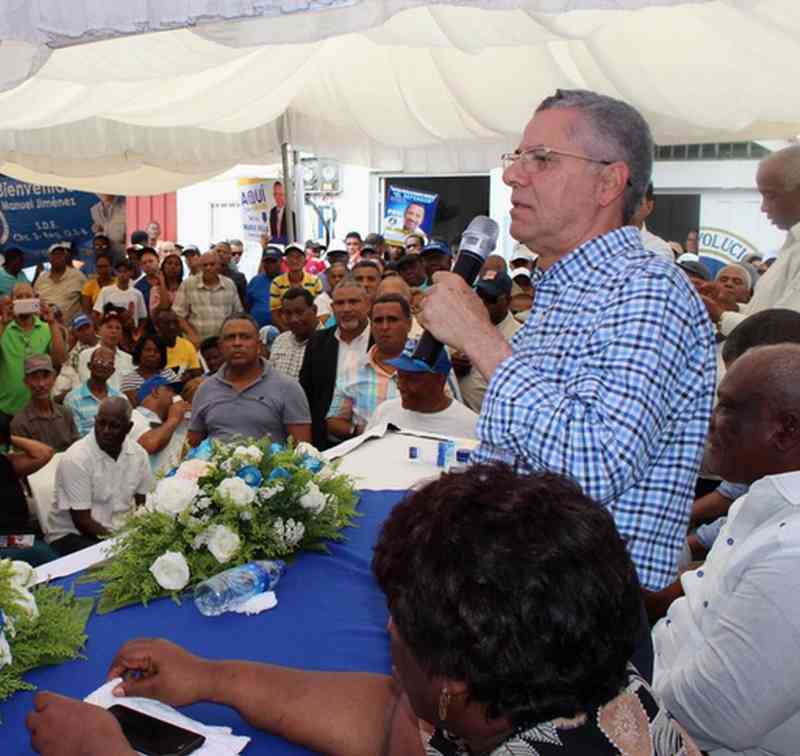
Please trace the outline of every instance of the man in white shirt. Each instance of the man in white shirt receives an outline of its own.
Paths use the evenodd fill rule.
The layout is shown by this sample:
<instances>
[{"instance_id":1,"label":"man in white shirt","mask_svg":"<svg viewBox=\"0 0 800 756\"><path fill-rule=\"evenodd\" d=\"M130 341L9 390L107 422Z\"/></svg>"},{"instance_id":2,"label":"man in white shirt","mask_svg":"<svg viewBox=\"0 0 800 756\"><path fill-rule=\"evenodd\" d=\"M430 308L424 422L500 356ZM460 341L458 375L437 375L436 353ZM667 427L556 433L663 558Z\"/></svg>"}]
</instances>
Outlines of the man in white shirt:
<instances>
[{"instance_id":1,"label":"man in white shirt","mask_svg":"<svg viewBox=\"0 0 800 756\"><path fill-rule=\"evenodd\" d=\"M649 182L643 199L629 224L638 228L642 239L643 246L648 250L670 262L675 262L675 256L671 247L665 240L649 231L646 227L645 221L651 214L655 206L653 182Z\"/></svg>"},{"instance_id":2,"label":"man in white shirt","mask_svg":"<svg viewBox=\"0 0 800 756\"><path fill-rule=\"evenodd\" d=\"M133 321L134 327L138 327L142 321L147 320L147 308L141 291L131 285L131 264L127 259L122 258L115 263L116 283L102 288L95 301L93 309L98 318L102 317L106 305L110 304L124 309Z\"/></svg>"},{"instance_id":3,"label":"man in white shirt","mask_svg":"<svg viewBox=\"0 0 800 756\"><path fill-rule=\"evenodd\" d=\"M152 488L154 481L150 468L147 452L128 435L132 427L130 405L123 396L103 400L96 418L94 432L74 444L63 454L56 473L56 509L71 516L74 532L50 544L63 555L93 544L120 526L136 504L143 504L145 496Z\"/></svg>"},{"instance_id":4,"label":"man in white shirt","mask_svg":"<svg viewBox=\"0 0 800 756\"><path fill-rule=\"evenodd\" d=\"M367 426L367 430L386 422L401 428L421 432L435 433L456 438L476 438L476 426L478 415L467 407L446 394L445 387L452 366L444 348L433 367L413 356L417 344L410 342L401 356L386 362L397 369L397 381L400 398L387 401L380 405Z\"/></svg>"},{"instance_id":5,"label":"man in white shirt","mask_svg":"<svg viewBox=\"0 0 800 756\"><path fill-rule=\"evenodd\" d=\"M186 439L189 425L187 416L191 411L191 403L181 400L175 401L182 388L182 383L170 383L161 375L157 375L143 382L137 392L138 405L132 412L132 424L131 437L148 452L151 469L154 475L165 474L178 465L184 443Z\"/></svg>"},{"instance_id":6,"label":"man in white shirt","mask_svg":"<svg viewBox=\"0 0 800 756\"><path fill-rule=\"evenodd\" d=\"M514 318L510 311L512 280L507 273L489 270L481 274L475 288L500 336L508 342L523 325ZM454 352L451 356L456 374L459 378L459 384L464 403L475 412L479 412L489 383L477 369L473 369L469 359L461 353Z\"/></svg>"},{"instance_id":7,"label":"man in white shirt","mask_svg":"<svg viewBox=\"0 0 800 756\"><path fill-rule=\"evenodd\" d=\"M792 145L769 155L760 162L756 176L757 187L762 196L762 210L776 227L787 231L787 237L776 261L760 279L751 299L746 305L738 307L713 287L708 287L701 291L711 319L717 326L720 333L725 337L743 320L748 316L769 308L784 308L800 311L800 145Z\"/></svg>"},{"instance_id":8,"label":"man in white shirt","mask_svg":"<svg viewBox=\"0 0 800 756\"><path fill-rule=\"evenodd\" d=\"M652 632L655 651L654 689L670 712L690 733L699 746L713 756L788 756L797 754L800 736L800 656L797 643L800 636L800 571L797 566L800 559L800 392L796 378L800 371L800 344L758 347L739 357L726 374L718 388L718 402L711 420L706 467L729 481L751 485L747 494L736 500L703 566L683 574L673 589L677 597Z\"/></svg>"}]
</instances>

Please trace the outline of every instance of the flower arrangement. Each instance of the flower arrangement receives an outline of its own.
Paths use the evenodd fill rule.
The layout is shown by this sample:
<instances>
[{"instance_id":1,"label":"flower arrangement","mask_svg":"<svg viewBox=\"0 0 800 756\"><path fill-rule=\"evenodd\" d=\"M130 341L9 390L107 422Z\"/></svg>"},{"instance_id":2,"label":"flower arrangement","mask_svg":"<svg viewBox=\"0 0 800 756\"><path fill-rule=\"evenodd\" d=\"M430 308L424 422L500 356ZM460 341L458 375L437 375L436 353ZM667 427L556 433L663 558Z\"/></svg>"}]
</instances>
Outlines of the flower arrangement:
<instances>
[{"instance_id":1,"label":"flower arrangement","mask_svg":"<svg viewBox=\"0 0 800 756\"><path fill-rule=\"evenodd\" d=\"M58 587L46 585L32 587L35 572L27 563L5 559L0 561L0 702L20 690L29 690L35 687L24 681L23 674L33 668L77 658L86 639L85 629L94 601L90 598L78 598Z\"/></svg>"},{"instance_id":2,"label":"flower arrangement","mask_svg":"<svg viewBox=\"0 0 800 756\"><path fill-rule=\"evenodd\" d=\"M257 559L287 558L301 549L326 551L325 540L342 540L341 530L354 520L357 496L351 479L337 473L335 465L329 465L314 447L304 443L285 447L266 440L241 440L231 443L203 442L171 475L160 480L144 506L118 532L108 561L90 571L88 578L103 582L98 608L100 613L169 595L178 602L181 593L223 570Z\"/></svg>"}]
</instances>

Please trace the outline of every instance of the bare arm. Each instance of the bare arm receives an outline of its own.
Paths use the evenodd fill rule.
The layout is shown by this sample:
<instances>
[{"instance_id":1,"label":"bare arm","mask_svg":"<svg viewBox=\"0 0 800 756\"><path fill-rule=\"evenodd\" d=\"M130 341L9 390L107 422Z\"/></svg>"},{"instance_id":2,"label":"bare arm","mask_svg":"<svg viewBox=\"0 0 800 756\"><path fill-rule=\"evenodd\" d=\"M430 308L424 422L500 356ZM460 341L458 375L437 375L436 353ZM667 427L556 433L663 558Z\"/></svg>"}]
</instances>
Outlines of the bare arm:
<instances>
[{"instance_id":1,"label":"bare arm","mask_svg":"<svg viewBox=\"0 0 800 756\"><path fill-rule=\"evenodd\" d=\"M162 450L170 441L175 431L189 409L191 405L185 402L175 402L170 408L167 419L159 426L150 430L139 437L138 442L149 454L154 454Z\"/></svg>"},{"instance_id":2,"label":"bare arm","mask_svg":"<svg viewBox=\"0 0 800 756\"><path fill-rule=\"evenodd\" d=\"M197 332L185 318L179 318L179 324L182 331L197 349L198 349L201 341Z\"/></svg>"},{"instance_id":3,"label":"bare arm","mask_svg":"<svg viewBox=\"0 0 800 756\"><path fill-rule=\"evenodd\" d=\"M202 431L194 431L190 430L187 434L187 440L190 446L195 447L199 445L206 437L206 433Z\"/></svg>"},{"instance_id":4,"label":"bare arm","mask_svg":"<svg viewBox=\"0 0 800 756\"><path fill-rule=\"evenodd\" d=\"M76 528L83 534L95 537L105 536L109 534L108 530L94 520L91 514L91 510L82 510L70 509L71 517Z\"/></svg>"},{"instance_id":5,"label":"bare arm","mask_svg":"<svg viewBox=\"0 0 800 756\"><path fill-rule=\"evenodd\" d=\"M296 443L303 442L311 443L312 440L311 425L307 423L303 424L287 424L287 432L289 436L293 437Z\"/></svg>"},{"instance_id":6,"label":"bare arm","mask_svg":"<svg viewBox=\"0 0 800 756\"><path fill-rule=\"evenodd\" d=\"M52 448L45 444L35 440L15 435L11 435L11 445L22 452L9 454L8 458L18 478L25 477L34 473L46 465L52 458L54 453Z\"/></svg>"},{"instance_id":7,"label":"bare arm","mask_svg":"<svg viewBox=\"0 0 800 756\"><path fill-rule=\"evenodd\" d=\"M50 307L43 302L41 308L41 313L44 321L48 324L51 334L50 354L57 372L66 359L67 353L67 346L64 339L62 330L54 319Z\"/></svg>"},{"instance_id":8,"label":"bare arm","mask_svg":"<svg viewBox=\"0 0 800 756\"><path fill-rule=\"evenodd\" d=\"M729 509L733 501L715 490L694 501L692 508L690 526L693 527L705 523L712 522L720 517L727 515Z\"/></svg>"},{"instance_id":9,"label":"bare arm","mask_svg":"<svg viewBox=\"0 0 800 756\"><path fill-rule=\"evenodd\" d=\"M314 751L339 756L377 756L388 752L422 756L419 734L408 728L413 718L398 715L399 693L388 676L360 673L312 672L250 662L230 661L211 661L199 658L166 641L139 640L126 643L114 660L108 675L110 679L134 672L142 674L130 676L114 691L115 695L143 696L155 698L175 706L206 700L232 707L253 726L280 736ZM405 735L406 749L387 748L390 738L394 743Z\"/></svg>"}]
</instances>

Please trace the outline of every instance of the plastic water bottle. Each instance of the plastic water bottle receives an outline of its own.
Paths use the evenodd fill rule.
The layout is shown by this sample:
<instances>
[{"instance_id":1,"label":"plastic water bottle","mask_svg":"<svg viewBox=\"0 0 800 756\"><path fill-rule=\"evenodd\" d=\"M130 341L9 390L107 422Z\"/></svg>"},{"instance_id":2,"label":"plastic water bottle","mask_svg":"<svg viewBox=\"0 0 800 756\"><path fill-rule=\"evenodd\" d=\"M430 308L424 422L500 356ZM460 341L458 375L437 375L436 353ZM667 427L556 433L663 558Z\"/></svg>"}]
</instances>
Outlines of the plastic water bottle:
<instances>
[{"instance_id":1,"label":"plastic water bottle","mask_svg":"<svg viewBox=\"0 0 800 756\"><path fill-rule=\"evenodd\" d=\"M271 590L276 586L286 567L285 562L278 560L271 561L264 560L251 562L232 568L202 582L195 588L194 601L197 608L204 616L216 616L244 603L255 595Z\"/></svg>"}]
</instances>

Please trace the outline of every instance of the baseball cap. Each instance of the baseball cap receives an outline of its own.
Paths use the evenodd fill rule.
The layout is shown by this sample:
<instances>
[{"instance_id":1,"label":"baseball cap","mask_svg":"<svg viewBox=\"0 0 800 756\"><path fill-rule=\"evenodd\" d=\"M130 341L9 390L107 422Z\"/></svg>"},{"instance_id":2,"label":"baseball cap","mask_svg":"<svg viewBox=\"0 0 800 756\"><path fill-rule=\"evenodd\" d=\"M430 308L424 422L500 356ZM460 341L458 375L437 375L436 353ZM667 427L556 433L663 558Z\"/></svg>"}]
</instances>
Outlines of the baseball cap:
<instances>
[{"instance_id":1,"label":"baseball cap","mask_svg":"<svg viewBox=\"0 0 800 756\"><path fill-rule=\"evenodd\" d=\"M173 389L177 393L181 392L183 385L180 381L172 382L160 375L157 375L145 381L139 388L137 392L137 398L139 403L143 402L153 391L162 386L166 386Z\"/></svg>"},{"instance_id":2,"label":"baseball cap","mask_svg":"<svg viewBox=\"0 0 800 756\"><path fill-rule=\"evenodd\" d=\"M332 239L329 243L328 247L326 251L326 258L334 254L342 254L347 257L349 254L345 245L344 242L338 239Z\"/></svg>"},{"instance_id":3,"label":"baseball cap","mask_svg":"<svg viewBox=\"0 0 800 756\"><path fill-rule=\"evenodd\" d=\"M450 245L441 240L431 240L423 247L419 254L423 256L427 254L436 253L445 255L451 258L452 252Z\"/></svg>"},{"instance_id":4,"label":"baseball cap","mask_svg":"<svg viewBox=\"0 0 800 756\"><path fill-rule=\"evenodd\" d=\"M365 252L370 252L377 253L377 250L375 246L371 244L365 243L363 243L361 248L361 252L362 256Z\"/></svg>"},{"instance_id":5,"label":"baseball cap","mask_svg":"<svg viewBox=\"0 0 800 756\"><path fill-rule=\"evenodd\" d=\"M434 365L430 366L423 360L413 357L418 342L414 340L409 340L402 354L398 357L386 361L387 364L391 365L404 372L420 373L449 374L452 365L445 349L442 349Z\"/></svg>"},{"instance_id":6,"label":"baseball cap","mask_svg":"<svg viewBox=\"0 0 800 756\"><path fill-rule=\"evenodd\" d=\"M200 255L200 249L195 245L186 245L182 251L182 256Z\"/></svg>"},{"instance_id":7,"label":"baseball cap","mask_svg":"<svg viewBox=\"0 0 800 756\"><path fill-rule=\"evenodd\" d=\"M87 315L83 314L80 314L74 318L71 324L72 328L76 330L84 326L92 323L91 319Z\"/></svg>"},{"instance_id":8,"label":"baseball cap","mask_svg":"<svg viewBox=\"0 0 800 756\"><path fill-rule=\"evenodd\" d=\"M67 252L72 248L70 242L65 241L61 241L53 244L48 247L48 255L56 250L63 250Z\"/></svg>"},{"instance_id":9,"label":"baseball cap","mask_svg":"<svg viewBox=\"0 0 800 756\"><path fill-rule=\"evenodd\" d=\"M531 272L527 268L522 267L518 268L512 269L510 276L512 280L521 277L531 280Z\"/></svg>"},{"instance_id":10,"label":"baseball cap","mask_svg":"<svg viewBox=\"0 0 800 756\"><path fill-rule=\"evenodd\" d=\"M263 250L262 255L262 259L281 260L284 254L282 245L276 245L270 244Z\"/></svg>"},{"instance_id":11,"label":"baseball cap","mask_svg":"<svg viewBox=\"0 0 800 756\"><path fill-rule=\"evenodd\" d=\"M687 273L700 277L705 281L711 281L712 277L710 269L705 264L691 260L687 260L678 263L678 266Z\"/></svg>"},{"instance_id":12,"label":"baseball cap","mask_svg":"<svg viewBox=\"0 0 800 756\"><path fill-rule=\"evenodd\" d=\"M518 260L532 261L536 260L538 256L531 252L528 248L521 244L517 244L510 258L511 262Z\"/></svg>"},{"instance_id":13,"label":"baseball cap","mask_svg":"<svg viewBox=\"0 0 800 756\"><path fill-rule=\"evenodd\" d=\"M148 240L148 235L146 231L139 229L132 232L130 237L131 245L142 244L146 244Z\"/></svg>"},{"instance_id":14,"label":"baseball cap","mask_svg":"<svg viewBox=\"0 0 800 756\"><path fill-rule=\"evenodd\" d=\"M295 251L305 256L305 247L297 243L292 242L286 245L284 249L284 256L288 256L291 251Z\"/></svg>"},{"instance_id":15,"label":"baseball cap","mask_svg":"<svg viewBox=\"0 0 800 756\"><path fill-rule=\"evenodd\" d=\"M56 373L50 356L45 354L38 354L25 359L24 364L24 374L27 375L34 372L41 371L47 371L52 373Z\"/></svg>"},{"instance_id":16,"label":"baseball cap","mask_svg":"<svg viewBox=\"0 0 800 756\"><path fill-rule=\"evenodd\" d=\"M476 289L485 292L491 296L510 295L512 288L512 281L508 274L501 271L489 270L484 272L476 284Z\"/></svg>"}]
</instances>

